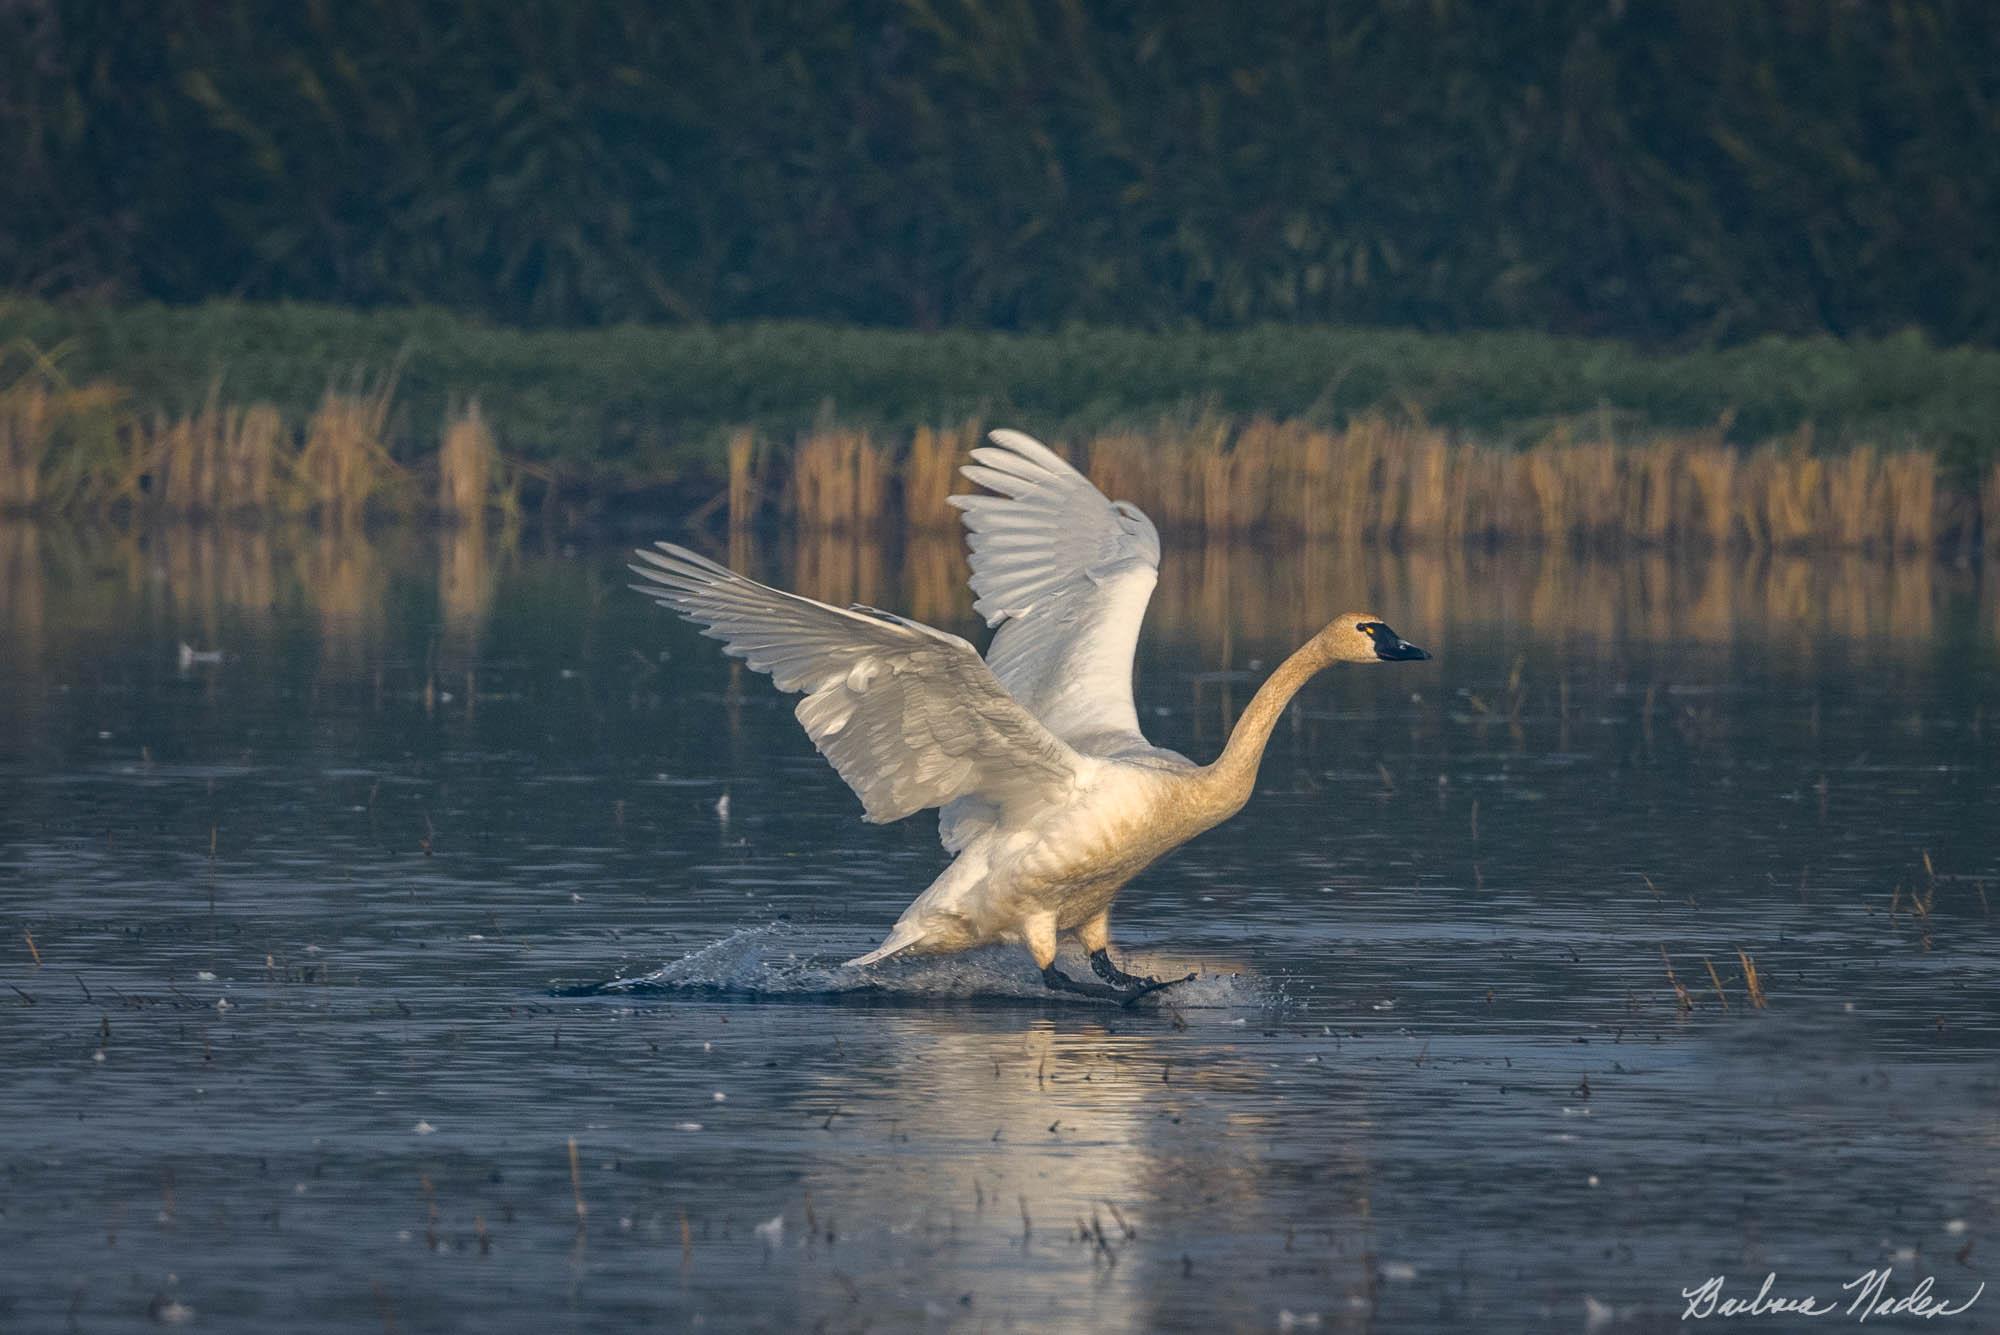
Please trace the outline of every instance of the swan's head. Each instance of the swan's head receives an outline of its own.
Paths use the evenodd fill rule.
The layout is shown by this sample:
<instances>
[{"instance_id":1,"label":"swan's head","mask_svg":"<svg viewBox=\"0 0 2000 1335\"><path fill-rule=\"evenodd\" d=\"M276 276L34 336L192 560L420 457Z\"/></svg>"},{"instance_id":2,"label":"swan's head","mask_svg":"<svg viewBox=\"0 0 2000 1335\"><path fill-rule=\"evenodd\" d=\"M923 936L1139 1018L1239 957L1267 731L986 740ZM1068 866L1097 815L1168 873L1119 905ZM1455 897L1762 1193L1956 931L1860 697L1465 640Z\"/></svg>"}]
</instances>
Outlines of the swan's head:
<instances>
[{"instance_id":1,"label":"swan's head","mask_svg":"<svg viewBox=\"0 0 2000 1335\"><path fill-rule=\"evenodd\" d=\"M1314 638L1328 663L1369 663L1426 660L1432 656L1427 651L1404 640L1380 617L1367 613L1349 613L1335 619Z\"/></svg>"}]
</instances>

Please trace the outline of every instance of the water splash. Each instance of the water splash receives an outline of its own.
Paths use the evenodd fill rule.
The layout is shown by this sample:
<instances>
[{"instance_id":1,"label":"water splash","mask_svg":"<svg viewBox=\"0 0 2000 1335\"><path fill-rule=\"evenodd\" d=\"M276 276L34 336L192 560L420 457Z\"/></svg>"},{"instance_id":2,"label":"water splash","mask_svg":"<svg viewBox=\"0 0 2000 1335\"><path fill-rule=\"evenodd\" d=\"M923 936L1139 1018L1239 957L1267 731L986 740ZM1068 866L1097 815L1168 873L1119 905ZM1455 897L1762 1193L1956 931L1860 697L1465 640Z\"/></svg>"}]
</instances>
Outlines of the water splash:
<instances>
[{"instance_id":1,"label":"water splash","mask_svg":"<svg viewBox=\"0 0 2000 1335\"><path fill-rule=\"evenodd\" d=\"M894 959L865 968L853 968L803 954L792 923L781 921L741 930L648 973L558 989L558 996L651 996L677 995L781 1003L916 1005L969 1000L1112 1009L1112 1002L1051 992L1020 950L994 948L941 957ZM1264 1009L1283 1004L1282 994L1251 975L1207 974L1140 1001L1134 1009ZM1090 978L1088 964L1067 958L1061 965L1077 978ZM1143 961L1128 958L1127 967L1145 969Z\"/></svg>"}]
</instances>

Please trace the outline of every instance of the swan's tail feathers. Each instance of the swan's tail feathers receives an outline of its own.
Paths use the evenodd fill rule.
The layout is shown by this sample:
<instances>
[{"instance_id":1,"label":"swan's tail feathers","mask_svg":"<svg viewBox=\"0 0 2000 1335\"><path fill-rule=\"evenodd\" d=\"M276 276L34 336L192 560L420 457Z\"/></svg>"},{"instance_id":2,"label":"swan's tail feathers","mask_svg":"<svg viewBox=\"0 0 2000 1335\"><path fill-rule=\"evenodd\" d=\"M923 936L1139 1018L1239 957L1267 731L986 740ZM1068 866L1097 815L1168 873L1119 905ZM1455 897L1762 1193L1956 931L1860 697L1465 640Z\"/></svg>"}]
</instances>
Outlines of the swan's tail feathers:
<instances>
[{"instance_id":1,"label":"swan's tail feathers","mask_svg":"<svg viewBox=\"0 0 2000 1335\"><path fill-rule=\"evenodd\" d=\"M870 952L846 961L844 967L860 967L877 963L917 944L925 934L922 929L906 923L899 923L881 946Z\"/></svg>"}]
</instances>

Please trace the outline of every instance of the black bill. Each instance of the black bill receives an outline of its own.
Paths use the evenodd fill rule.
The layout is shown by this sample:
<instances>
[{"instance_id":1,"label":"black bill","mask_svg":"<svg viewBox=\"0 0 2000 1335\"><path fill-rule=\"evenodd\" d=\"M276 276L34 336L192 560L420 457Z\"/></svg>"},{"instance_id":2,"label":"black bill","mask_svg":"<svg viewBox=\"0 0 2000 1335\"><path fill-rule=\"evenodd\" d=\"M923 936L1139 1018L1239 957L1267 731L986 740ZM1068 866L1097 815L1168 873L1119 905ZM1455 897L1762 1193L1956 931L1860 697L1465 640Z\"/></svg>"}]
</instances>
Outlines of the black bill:
<instances>
[{"instance_id":1,"label":"black bill","mask_svg":"<svg viewBox=\"0 0 2000 1335\"><path fill-rule=\"evenodd\" d=\"M1410 661L1427 660L1432 657L1429 652L1400 638L1389 626L1380 622L1371 622L1362 627L1373 640L1376 656L1383 661Z\"/></svg>"}]
</instances>

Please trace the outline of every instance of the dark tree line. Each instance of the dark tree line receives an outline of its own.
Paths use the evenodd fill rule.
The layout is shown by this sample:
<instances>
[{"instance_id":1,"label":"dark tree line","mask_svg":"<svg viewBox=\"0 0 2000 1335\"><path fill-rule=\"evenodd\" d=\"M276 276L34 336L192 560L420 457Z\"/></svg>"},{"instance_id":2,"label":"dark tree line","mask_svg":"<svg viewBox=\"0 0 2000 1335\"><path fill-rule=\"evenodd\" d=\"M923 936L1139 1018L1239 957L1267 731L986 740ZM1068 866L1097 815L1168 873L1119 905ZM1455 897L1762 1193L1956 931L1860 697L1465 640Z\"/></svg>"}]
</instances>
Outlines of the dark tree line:
<instances>
[{"instance_id":1,"label":"dark tree line","mask_svg":"<svg viewBox=\"0 0 2000 1335\"><path fill-rule=\"evenodd\" d=\"M2000 342L2000 6L1985 0L1524 1L864 0L0 0L0 283L19 291L187 301L217 295L446 306L507 321L550 325L795 316L911 327L1336 321L1448 328L1518 326L1685 342L1775 332L1877 333L1917 325L1943 341Z\"/></svg>"}]
</instances>

